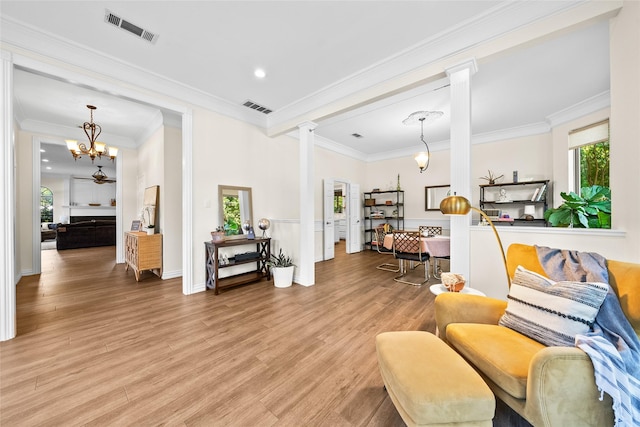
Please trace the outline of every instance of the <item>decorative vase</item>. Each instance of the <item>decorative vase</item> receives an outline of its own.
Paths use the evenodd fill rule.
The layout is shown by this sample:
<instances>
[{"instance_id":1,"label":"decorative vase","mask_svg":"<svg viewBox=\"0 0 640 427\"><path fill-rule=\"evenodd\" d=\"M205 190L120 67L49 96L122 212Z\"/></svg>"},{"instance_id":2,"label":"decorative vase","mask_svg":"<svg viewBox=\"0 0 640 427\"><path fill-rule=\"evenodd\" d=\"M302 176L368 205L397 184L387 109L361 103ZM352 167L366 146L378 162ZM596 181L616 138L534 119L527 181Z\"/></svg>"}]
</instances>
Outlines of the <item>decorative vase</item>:
<instances>
[{"instance_id":1,"label":"decorative vase","mask_svg":"<svg viewBox=\"0 0 640 427\"><path fill-rule=\"evenodd\" d=\"M225 240L225 233L222 231L212 231L211 234L212 238L212 242L221 242Z\"/></svg>"},{"instance_id":2,"label":"decorative vase","mask_svg":"<svg viewBox=\"0 0 640 427\"><path fill-rule=\"evenodd\" d=\"M272 273L274 282L274 286L280 288L291 287L293 280L294 266L290 266L288 267L272 267Z\"/></svg>"},{"instance_id":3,"label":"decorative vase","mask_svg":"<svg viewBox=\"0 0 640 427\"><path fill-rule=\"evenodd\" d=\"M155 234L155 228L146 228L147 233L148 235L152 235Z\"/></svg>"}]
</instances>

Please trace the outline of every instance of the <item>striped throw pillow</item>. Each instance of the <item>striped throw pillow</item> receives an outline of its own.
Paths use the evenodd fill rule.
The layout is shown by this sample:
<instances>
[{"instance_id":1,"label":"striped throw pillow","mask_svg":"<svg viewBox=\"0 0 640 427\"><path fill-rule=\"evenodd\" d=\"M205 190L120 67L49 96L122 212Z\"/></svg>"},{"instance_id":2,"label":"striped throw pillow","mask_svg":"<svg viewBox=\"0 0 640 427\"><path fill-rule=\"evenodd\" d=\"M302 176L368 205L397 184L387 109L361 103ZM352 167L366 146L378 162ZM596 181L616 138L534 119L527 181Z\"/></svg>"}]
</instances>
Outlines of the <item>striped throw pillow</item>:
<instances>
[{"instance_id":1,"label":"striped throw pillow","mask_svg":"<svg viewBox=\"0 0 640 427\"><path fill-rule=\"evenodd\" d=\"M499 324L514 330L548 346L575 346L575 335L585 333L592 329L593 323L608 291L609 285L605 283L564 281L557 282L518 266L514 276L508 297L508 302L505 314L501 317Z\"/></svg>"}]
</instances>

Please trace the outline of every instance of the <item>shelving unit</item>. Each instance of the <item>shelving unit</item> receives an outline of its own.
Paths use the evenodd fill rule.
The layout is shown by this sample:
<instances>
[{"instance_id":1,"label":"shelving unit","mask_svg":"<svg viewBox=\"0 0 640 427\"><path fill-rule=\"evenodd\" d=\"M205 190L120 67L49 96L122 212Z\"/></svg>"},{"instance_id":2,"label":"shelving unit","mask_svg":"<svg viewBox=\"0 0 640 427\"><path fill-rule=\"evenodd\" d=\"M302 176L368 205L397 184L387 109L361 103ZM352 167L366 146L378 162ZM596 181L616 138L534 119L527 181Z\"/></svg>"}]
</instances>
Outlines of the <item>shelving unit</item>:
<instances>
[{"instance_id":1,"label":"shelving unit","mask_svg":"<svg viewBox=\"0 0 640 427\"><path fill-rule=\"evenodd\" d=\"M205 242L206 285L208 289L213 289L216 295L218 294L221 289L259 281L265 278L271 280L270 270L267 264L271 256L271 238L256 238L254 239L234 239L216 242L213 241ZM255 256L240 260L234 257L229 258L229 264L221 264L219 249L247 245L255 245ZM226 277L219 277L219 270L232 267L251 263L255 264L255 270L240 273L232 274Z\"/></svg>"},{"instance_id":2,"label":"shelving unit","mask_svg":"<svg viewBox=\"0 0 640 427\"><path fill-rule=\"evenodd\" d=\"M372 244L375 227L388 222L396 229L400 230L404 228L404 191L400 190L391 190L387 191L364 192L364 215L365 221L364 240L365 248L375 249ZM377 212L382 212L379 216L373 215ZM390 204L386 203L390 200Z\"/></svg>"},{"instance_id":3,"label":"shelving unit","mask_svg":"<svg viewBox=\"0 0 640 427\"><path fill-rule=\"evenodd\" d=\"M479 204L481 209L487 213L488 210L498 210L502 214L508 214L513 221L494 221L495 225L537 226L544 227L548 225L544 218L544 213L548 208L552 192L551 185L549 180L538 180L536 181L526 181L522 182L480 185L480 199ZM535 209L534 220L525 220L523 211L526 205L533 205ZM504 193L505 199L501 200L501 190L505 190Z\"/></svg>"}]
</instances>

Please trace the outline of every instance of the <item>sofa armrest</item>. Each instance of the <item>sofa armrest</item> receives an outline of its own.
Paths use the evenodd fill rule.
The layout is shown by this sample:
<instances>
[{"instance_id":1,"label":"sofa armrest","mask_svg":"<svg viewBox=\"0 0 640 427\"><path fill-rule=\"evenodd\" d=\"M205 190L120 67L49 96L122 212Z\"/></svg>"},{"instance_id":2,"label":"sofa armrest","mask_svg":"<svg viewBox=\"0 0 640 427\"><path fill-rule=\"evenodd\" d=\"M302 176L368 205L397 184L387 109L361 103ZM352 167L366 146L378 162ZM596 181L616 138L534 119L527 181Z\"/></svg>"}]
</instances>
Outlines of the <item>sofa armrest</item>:
<instances>
[{"instance_id":1,"label":"sofa armrest","mask_svg":"<svg viewBox=\"0 0 640 427\"><path fill-rule=\"evenodd\" d=\"M435 317L439 336L446 342L446 328L449 323L471 323L492 324L497 325L507 306L507 302L500 300L481 296L455 293L442 293L435 298Z\"/></svg>"},{"instance_id":2,"label":"sofa armrest","mask_svg":"<svg viewBox=\"0 0 640 427\"><path fill-rule=\"evenodd\" d=\"M526 396L525 417L533 424L537 426L613 426L613 415L611 398L605 394L604 399L600 401L600 394L595 383L593 366L588 355L578 348L572 347L546 347L537 353L533 358L529 367Z\"/></svg>"}]
</instances>

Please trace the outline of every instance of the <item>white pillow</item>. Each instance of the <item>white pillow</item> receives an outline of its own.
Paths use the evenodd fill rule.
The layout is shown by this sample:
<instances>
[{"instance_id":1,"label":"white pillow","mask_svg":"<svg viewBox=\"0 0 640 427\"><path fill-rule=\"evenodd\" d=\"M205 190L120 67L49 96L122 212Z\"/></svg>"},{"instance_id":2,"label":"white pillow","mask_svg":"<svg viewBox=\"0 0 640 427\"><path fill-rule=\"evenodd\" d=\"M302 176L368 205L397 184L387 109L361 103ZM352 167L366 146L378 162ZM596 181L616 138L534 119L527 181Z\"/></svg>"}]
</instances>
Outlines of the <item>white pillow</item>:
<instances>
[{"instance_id":1,"label":"white pillow","mask_svg":"<svg viewBox=\"0 0 640 427\"><path fill-rule=\"evenodd\" d=\"M500 319L499 324L519 332L548 346L575 346L575 335L585 333L592 329L593 323L608 291L609 285L605 283L561 281L557 282L518 266L514 276L508 297L508 303L505 313Z\"/></svg>"}]
</instances>

